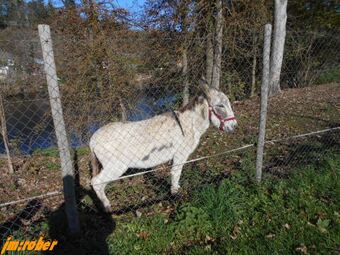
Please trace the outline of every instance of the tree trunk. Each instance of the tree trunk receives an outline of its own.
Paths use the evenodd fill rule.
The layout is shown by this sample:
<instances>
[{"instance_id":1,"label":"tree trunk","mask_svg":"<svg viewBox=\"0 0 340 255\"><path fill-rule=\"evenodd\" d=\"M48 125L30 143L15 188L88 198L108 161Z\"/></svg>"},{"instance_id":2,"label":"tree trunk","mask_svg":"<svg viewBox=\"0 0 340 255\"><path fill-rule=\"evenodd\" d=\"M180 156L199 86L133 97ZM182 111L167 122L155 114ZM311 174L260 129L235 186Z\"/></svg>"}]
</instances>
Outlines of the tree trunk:
<instances>
[{"instance_id":1,"label":"tree trunk","mask_svg":"<svg viewBox=\"0 0 340 255\"><path fill-rule=\"evenodd\" d=\"M256 91L256 76L257 58L257 37L256 32L254 32L253 37L253 55L252 72L252 79L251 88L251 92L250 96L253 97L255 95Z\"/></svg>"},{"instance_id":2,"label":"tree trunk","mask_svg":"<svg viewBox=\"0 0 340 255\"><path fill-rule=\"evenodd\" d=\"M187 2L182 0L179 8L180 16L182 31L182 42L183 40L182 47L182 74L184 86L183 91L183 99L182 104L183 106L188 104L189 100L189 91L188 70L188 54L187 47L188 27L188 11Z\"/></svg>"},{"instance_id":3,"label":"tree trunk","mask_svg":"<svg viewBox=\"0 0 340 255\"><path fill-rule=\"evenodd\" d=\"M211 87L217 89L219 89L220 83L221 71L222 53L223 33L223 11L222 0L217 0L216 3L217 14L216 21L216 26L214 52L214 58L213 69L212 82Z\"/></svg>"},{"instance_id":4,"label":"tree trunk","mask_svg":"<svg viewBox=\"0 0 340 255\"><path fill-rule=\"evenodd\" d=\"M1 130L1 134L3 138L3 141L7 157L8 167L8 172L11 174L15 173L14 172L14 170L10 154L9 145L8 135L7 131L5 113L3 103L3 98L1 94L0 97L0 114Z\"/></svg>"},{"instance_id":5,"label":"tree trunk","mask_svg":"<svg viewBox=\"0 0 340 255\"><path fill-rule=\"evenodd\" d=\"M188 104L189 100L189 90L188 73L188 66L187 53L187 49L185 48L183 48L182 53L182 72L184 85L183 96L183 103L182 101L183 106Z\"/></svg>"},{"instance_id":6,"label":"tree trunk","mask_svg":"<svg viewBox=\"0 0 340 255\"><path fill-rule=\"evenodd\" d=\"M269 95L276 95L281 91L280 86L280 77L282 65L284 49L286 33L287 9L287 0L275 0L275 5L274 28L274 33L271 60L270 82Z\"/></svg>"},{"instance_id":7,"label":"tree trunk","mask_svg":"<svg viewBox=\"0 0 340 255\"><path fill-rule=\"evenodd\" d=\"M206 80L209 87L211 87L212 81L213 68L214 56L213 46L212 35L213 35L212 31L209 31L207 35L207 39L206 54Z\"/></svg>"}]
</instances>

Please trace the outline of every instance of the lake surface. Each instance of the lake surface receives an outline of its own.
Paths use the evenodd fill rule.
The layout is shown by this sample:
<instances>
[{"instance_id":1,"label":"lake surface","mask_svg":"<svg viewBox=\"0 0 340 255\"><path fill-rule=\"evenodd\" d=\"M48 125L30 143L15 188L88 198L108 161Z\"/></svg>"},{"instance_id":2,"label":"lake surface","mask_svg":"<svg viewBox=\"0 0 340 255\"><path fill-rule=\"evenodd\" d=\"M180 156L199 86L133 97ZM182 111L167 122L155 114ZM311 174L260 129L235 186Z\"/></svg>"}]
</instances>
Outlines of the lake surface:
<instances>
[{"instance_id":1,"label":"lake surface","mask_svg":"<svg viewBox=\"0 0 340 255\"><path fill-rule=\"evenodd\" d=\"M57 146L52 118L51 118L49 101L47 99L37 100L11 99L11 101L6 101L5 106L8 134L11 145L11 153L18 154L30 154L38 149L43 149ZM155 115L166 111L174 105L177 99L175 95L171 95L163 98L156 99L152 97L145 96L141 96L135 100L137 100L136 107L128 112L128 116L127 117L129 121L137 121L150 118ZM74 148L81 146L86 145L86 141L83 141L81 134L77 134L77 132L69 131L70 145ZM101 126L99 123L90 123L84 133L91 135ZM0 141L0 154L5 153L5 150L2 138Z\"/></svg>"}]
</instances>

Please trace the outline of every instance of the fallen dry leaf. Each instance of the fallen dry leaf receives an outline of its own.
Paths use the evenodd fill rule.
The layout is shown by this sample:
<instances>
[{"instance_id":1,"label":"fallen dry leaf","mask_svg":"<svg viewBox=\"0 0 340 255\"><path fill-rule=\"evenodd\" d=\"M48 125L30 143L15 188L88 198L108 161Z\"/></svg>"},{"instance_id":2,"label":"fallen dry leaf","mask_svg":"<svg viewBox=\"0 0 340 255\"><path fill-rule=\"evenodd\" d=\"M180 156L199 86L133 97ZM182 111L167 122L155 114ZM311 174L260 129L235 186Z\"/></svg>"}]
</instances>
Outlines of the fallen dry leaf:
<instances>
[{"instance_id":1,"label":"fallen dry leaf","mask_svg":"<svg viewBox=\"0 0 340 255\"><path fill-rule=\"evenodd\" d=\"M303 254L308 254L308 251L307 247L303 244L301 244L301 246L296 248L295 250L298 252L302 253Z\"/></svg>"},{"instance_id":2,"label":"fallen dry leaf","mask_svg":"<svg viewBox=\"0 0 340 255\"><path fill-rule=\"evenodd\" d=\"M240 232L241 228L240 227L236 225L233 230L233 231L232 235L229 236L233 239L231 240L236 240L238 236L238 235Z\"/></svg>"},{"instance_id":3,"label":"fallen dry leaf","mask_svg":"<svg viewBox=\"0 0 340 255\"><path fill-rule=\"evenodd\" d=\"M275 234L271 233L265 236L267 237L265 238L272 239L275 237Z\"/></svg>"},{"instance_id":4,"label":"fallen dry leaf","mask_svg":"<svg viewBox=\"0 0 340 255\"><path fill-rule=\"evenodd\" d=\"M286 223L287 224L282 225L288 230L290 229L290 225Z\"/></svg>"},{"instance_id":5,"label":"fallen dry leaf","mask_svg":"<svg viewBox=\"0 0 340 255\"><path fill-rule=\"evenodd\" d=\"M143 231L139 232L137 235L136 233L137 237L144 239L146 239L149 235L149 233L145 231Z\"/></svg>"}]
</instances>

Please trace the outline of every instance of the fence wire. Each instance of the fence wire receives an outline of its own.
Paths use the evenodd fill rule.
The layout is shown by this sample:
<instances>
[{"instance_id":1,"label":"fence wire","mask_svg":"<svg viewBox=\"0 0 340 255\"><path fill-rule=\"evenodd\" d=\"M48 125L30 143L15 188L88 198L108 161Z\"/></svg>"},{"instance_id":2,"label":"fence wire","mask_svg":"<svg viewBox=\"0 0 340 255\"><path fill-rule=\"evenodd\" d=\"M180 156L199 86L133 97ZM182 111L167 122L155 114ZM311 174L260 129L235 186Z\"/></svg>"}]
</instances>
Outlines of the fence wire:
<instances>
[{"instance_id":1,"label":"fence wire","mask_svg":"<svg viewBox=\"0 0 340 255\"><path fill-rule=\"evenodd\" d=\"M7 131L11 156L15 173L8 173L6 157L1 157L0 232L3 241L10 235L19 238L30 238L44 235L53 238L57 235L59 226L66 223L65 217L59 217L64 208L62 195L63 185L68 177L61 178L60 148L71 151L71 158L68 162L74 170L74 178L77 203L81 224L85 224L91 215L96 218L103 209L109 210L115 215L126 217L156 214L160 212L171 214L179 203L192 199L193 195L207 185L217 185L236 171L255 171L255 143L258 131L259 105L257 95L261 78L262 34L241 35L243 40L234 41L233 47L226 47L223 52L221 85L220 92L205 90L199 81L206 68L205 61L205 38L192 38L187 46L187 64L183 63L183 56L174 37L162 37L153 33L118 33L108 37L76 40L69 35L62 38L53 37L53 48L57 71L57 77L49 77L58 82L61 96L53 99L61 99L63 113L51 108L44 70L44 60L38 39L9 42L0 41L0 48L10 52L8 73L1 73L1 88ZM284 92L270 100L268 108L267 136L264 163L264 173L286 178L296 166L307 165L322 159L322 155L330 151L339 151L340 99L339 81L334 79L334 73L339 71L339 38L333 35L317 33L306 34L288 33L281 83ZM62 123L53 123L53 110L62 114L66 130L68 144L58 144L55 132ZM3 139L0 144L0 153L6 154ZM107 224L108 228L114 230L112 224ZM46 52L51 57L53 52Z\"/></svg>"}]
</instances>

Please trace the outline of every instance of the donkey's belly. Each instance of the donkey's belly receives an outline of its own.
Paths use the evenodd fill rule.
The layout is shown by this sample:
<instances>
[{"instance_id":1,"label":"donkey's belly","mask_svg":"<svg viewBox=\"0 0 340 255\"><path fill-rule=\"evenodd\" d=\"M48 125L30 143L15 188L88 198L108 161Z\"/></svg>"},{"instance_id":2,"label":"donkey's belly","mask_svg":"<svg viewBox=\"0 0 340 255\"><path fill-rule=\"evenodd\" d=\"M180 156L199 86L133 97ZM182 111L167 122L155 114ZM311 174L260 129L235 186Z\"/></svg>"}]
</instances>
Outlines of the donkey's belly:
<instances>
[{"instance_id":1,"label":"donkey's belly","mask_svg":"<svg viewBox=\"0 0 340 255\"><path fill-rule=\"evenodd\" d=\"M154 167L163 163L165 163L173 159L174 151L173 149L165 149L160 147L154 150L144 154L143 157L138 157L134 159L136 160L132 160L131 165L128 167L137 168L147 168Z\"/></svg>"}]
</instances>

